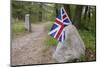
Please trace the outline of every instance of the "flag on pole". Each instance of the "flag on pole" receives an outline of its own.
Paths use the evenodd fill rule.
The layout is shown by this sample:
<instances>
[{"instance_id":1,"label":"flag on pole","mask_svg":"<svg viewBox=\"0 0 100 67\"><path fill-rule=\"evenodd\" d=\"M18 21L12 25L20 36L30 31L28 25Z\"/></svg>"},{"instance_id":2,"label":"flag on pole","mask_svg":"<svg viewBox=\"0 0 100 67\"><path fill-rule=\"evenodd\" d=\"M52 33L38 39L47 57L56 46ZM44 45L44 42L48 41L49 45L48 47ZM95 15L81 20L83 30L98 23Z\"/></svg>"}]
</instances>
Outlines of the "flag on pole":
<instances>
[{"instance_id":1,"label":"flag on pole","mask_svg":"<svg viewBox=\"0 0 100 67\"><path fill-rule=\"evenodd\" d=\"M65 40L65 33L64 28L70 24L71 24L71 22L64 8L62 7L61 6L60 13L59 12L58 17L56 17L56 20L51 29L49 33L49 35L53 37L59 41L62 42Z\"/></svg>"}]
</instances>

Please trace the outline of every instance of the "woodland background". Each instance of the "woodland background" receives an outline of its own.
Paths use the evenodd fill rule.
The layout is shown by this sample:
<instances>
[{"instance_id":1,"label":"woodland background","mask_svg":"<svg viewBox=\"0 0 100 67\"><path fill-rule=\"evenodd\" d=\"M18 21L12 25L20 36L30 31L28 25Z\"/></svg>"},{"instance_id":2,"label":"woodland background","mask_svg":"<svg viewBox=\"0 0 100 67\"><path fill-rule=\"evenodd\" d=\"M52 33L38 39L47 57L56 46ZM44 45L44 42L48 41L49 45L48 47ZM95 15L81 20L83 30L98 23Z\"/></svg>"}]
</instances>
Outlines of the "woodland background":
<instances>
[{"instance_id":1,"label":"woodland background","mask_svg":"<svg viewBox=\"0 0 100 67\"><path fill-rule=\"evenodd\" d=\"M35 2L30 2L18 1L12 0L11 7L12 7L11 10L12 20L11 25L12 23L12 29L11 27L12 31L13 37L22 36L26 34L28 34L24 27L25 14L30 14L30 20L32 24L48 23L49 21L49 24L45 26L45 30L46 29L48 33L52 25L55 21L56 16L58 16L60 8L62 7L60 6L64 6L65 9L68 14L68 15L72 22L72 24L74 24L78 30L84 42L86 47L86 52L84 57L83 55L80 59L80 61L95 61L96 59L96 6L88 5L82 5L66 4L51 3ZM48 36L45 42L46 45L51 46L57 45L57 41L54 39Z\"/></svg>"}]
</instances>

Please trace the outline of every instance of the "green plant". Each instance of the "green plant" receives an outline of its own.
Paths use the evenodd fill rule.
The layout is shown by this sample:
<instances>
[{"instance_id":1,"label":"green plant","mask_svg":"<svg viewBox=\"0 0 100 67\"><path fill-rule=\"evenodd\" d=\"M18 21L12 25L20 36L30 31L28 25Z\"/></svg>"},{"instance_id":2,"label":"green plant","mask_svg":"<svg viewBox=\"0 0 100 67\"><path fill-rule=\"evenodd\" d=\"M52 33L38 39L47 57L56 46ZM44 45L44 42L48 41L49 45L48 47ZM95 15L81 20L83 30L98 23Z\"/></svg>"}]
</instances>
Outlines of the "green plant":
<instances>
[{"instance_id":1,"label":"green plant","mask_svg":"<svg viewBox=\"0 0 100 67\"><path fill-rule=\"evenodd\" d=\"M24 23L22 20L18 20L14 19L12 21L12 33L16 33L25 32Z\"/></svg>"}]
</instances>

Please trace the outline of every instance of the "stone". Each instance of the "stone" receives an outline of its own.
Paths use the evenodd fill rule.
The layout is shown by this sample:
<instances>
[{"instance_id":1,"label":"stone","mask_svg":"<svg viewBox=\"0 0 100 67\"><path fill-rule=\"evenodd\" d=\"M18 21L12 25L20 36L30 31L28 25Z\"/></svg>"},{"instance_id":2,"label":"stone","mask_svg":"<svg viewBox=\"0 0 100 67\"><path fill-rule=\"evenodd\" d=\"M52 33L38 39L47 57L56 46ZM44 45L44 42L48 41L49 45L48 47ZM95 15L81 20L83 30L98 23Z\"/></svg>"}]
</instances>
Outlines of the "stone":
<instances>
[{"instance_id":1,"label":"stone","mask_svg":"<svg viewBox=\"0 0 100 67\"><path fill-rule=\"evenodd\" d=\"M70 60L79 59L80 59L81 54L82 55L85 55L85 47L84 43L77 30L75 26L71 24L65 27L65 40L62 44L60 41L57 45L56 49L53 55L53 58L58 62L69 62Z\"/></svg>"},{"instance_id":2,"label":"stone","mask_svg":"<svg viewBox=\"0 0 100 67\"><path fill-rule=\"evenodd\" d=\"M30 32L31 32L31 25L30 18L30 14L26 14L25 17L25 29Z\"/></svg>"}]
</instances>

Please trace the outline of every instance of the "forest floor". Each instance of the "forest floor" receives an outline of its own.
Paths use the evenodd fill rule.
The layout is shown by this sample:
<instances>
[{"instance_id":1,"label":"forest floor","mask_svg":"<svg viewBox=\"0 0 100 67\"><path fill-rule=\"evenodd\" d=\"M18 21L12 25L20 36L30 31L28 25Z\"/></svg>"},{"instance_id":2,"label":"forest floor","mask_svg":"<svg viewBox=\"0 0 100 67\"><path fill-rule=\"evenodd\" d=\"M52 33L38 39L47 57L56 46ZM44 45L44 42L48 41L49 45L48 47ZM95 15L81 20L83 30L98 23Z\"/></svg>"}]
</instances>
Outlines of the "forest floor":
<instances>
[{"instance_id":1,"label":"forest floor","mask_svg":"<svg viewBox=\"0 0 100 67\"><path fill-rule=\"evenodd\" d=\"M17 37L14 37L12 40L12 44L11 49L12 47L11 52L12 50L11 54L12 62L11 61L12 65L20 65L35 64L41 64L50 63L54 63L57 61L53 60L52 56L52 52L51 47L48 46L44 44L44 42L46 38L47 34L45 30L45 27L46 23L40 23L38 24L32 24L32 32L27 34L22 35L24 36L17 35Z\"/></svg>"}]
</instances>

